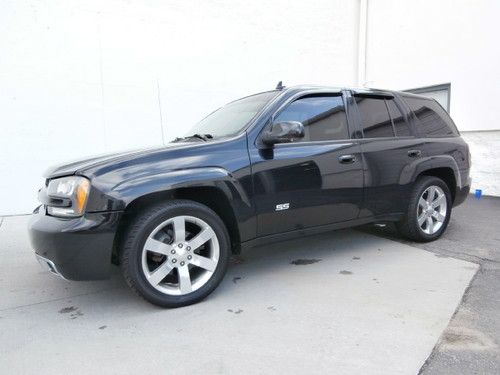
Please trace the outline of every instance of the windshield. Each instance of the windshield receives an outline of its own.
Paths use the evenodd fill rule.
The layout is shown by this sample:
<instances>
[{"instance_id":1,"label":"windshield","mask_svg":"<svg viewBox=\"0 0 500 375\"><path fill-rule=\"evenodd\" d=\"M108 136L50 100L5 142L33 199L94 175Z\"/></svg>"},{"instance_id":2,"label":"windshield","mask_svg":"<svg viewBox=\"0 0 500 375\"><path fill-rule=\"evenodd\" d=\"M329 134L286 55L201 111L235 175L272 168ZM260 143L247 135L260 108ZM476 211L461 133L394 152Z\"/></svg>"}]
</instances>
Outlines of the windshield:
<instances>
[{"instance_id":1,"label":"windshield","mask_svg":"<svg viewBox=\"0 0 500 375\"><path fill-rule=\"evenodd\" d=\"M225 137L234 135L240 132L271 99L277 95L277 91L271 91L258 94L243 98L229 103L208 115L193 127L186 135L201 134L208 134L214 137Z\"/></svg>"}]
</instances>

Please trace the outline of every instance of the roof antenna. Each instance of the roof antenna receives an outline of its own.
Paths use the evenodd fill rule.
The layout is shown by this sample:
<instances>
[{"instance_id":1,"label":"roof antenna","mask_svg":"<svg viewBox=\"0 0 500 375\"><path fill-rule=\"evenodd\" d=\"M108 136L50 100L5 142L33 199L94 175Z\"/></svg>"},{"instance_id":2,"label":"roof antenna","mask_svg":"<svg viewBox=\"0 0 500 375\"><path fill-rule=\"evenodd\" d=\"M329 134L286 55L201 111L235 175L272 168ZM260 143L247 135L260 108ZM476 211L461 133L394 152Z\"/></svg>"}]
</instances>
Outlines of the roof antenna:
<instances>
[{"instance_id":1,"label":"roof antenna","mask_svg":"<svg viewBox=\"0 0 500 375\"><path fill-rule=\"evenodd\" d=\"M276 87L276 90L282 90L284 87L282 83L282 81L279 81Z\"/></svg>"}]
</instances>

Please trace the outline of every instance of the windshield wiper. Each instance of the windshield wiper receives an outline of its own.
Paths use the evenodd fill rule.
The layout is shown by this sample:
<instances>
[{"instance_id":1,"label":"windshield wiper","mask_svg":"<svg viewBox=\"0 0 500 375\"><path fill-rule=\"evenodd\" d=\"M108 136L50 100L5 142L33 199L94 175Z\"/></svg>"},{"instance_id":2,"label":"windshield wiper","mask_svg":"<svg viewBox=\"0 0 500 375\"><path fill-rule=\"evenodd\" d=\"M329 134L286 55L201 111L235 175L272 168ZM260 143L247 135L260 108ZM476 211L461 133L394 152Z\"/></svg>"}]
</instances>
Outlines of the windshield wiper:
<instances>
[{"instance_id":1,"label":"windshield wiper","mask_svg":"<svg viewBox=\"0 0 500 375\"><path fill-rule=\"evenodd\" d=\"M211 139L213 139L213 135L209 134L194 134L191 136L188 137L203 139L201 140L207 141Z\"/></svg>"},{"instance_id":2,"label":"windshield wiper","mask_svg":"<svg viewBox=\"0 0 500 375\"><path fill-rule=\"evenodd\" d=\"M175 138L172 142L177 142L188 139L199 139L204 141L208 141L214 138L213 135L209 134L197 134L199 133L183 137L179 137Z\"/></svg>"}]
</instances>

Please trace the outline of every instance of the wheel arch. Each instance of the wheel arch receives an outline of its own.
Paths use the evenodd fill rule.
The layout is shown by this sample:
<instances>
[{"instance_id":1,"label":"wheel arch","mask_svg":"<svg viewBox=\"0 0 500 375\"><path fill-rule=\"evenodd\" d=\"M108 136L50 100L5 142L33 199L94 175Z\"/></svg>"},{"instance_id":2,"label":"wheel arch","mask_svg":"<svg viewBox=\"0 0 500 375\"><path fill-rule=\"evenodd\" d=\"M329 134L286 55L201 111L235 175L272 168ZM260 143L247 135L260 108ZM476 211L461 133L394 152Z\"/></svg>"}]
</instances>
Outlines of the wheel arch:
<instances>
[{"instance_id":1,"label":"wheel arch","mask_svg":"<svg viewBox=\"0 0 500 375\"><path fill-rule=\"evenodd\" d=\"M449 188L454 200L457 188L461 188L462 184L458 166L454 158L449 155L442 155L438 156L421 158L406 166L403 170L400 177L400 184L404 185L410 183L414 183L419 177L424 175L437 177L443 180Z\"/></svg>"},{"instance_id":2,"label":"wheel arch","mask_svg":"<svg viewBox=\"0 0 500 375\"><path fill-rule=\"evenodd\" d=\"M436 177L444 181L448 187L450 191L452 198L452 204L455 200L456 190L457 184L455 175L453 171L450 167L440 167L426 170L419 174L417 178L421 176L429 176Z\"/></svg>"},{"instance_id":3,"label":"wheel arch","mask_svg":"<svg viewBox=\"0 0 500 375\"><path fill-rule=\"evenodd\" d=\"M250 201L242 188L230 173L220 168L205 168L169 174L165 176L157 176L154 180L154 184L149 184L142 181L131 182L127 183L128 187L122 187L120 193L125 207L115 235L112 260L114 264L118 264L119 252L123 235L129 224L138 213L150 206L163 201L177 199L190 200L205 205L214 211L221 219L227 228L231 243L232 252L237 254L240 250L240 245L242 238L240 223L245 220L252 208Z\"/></svg>"}]
</instances>

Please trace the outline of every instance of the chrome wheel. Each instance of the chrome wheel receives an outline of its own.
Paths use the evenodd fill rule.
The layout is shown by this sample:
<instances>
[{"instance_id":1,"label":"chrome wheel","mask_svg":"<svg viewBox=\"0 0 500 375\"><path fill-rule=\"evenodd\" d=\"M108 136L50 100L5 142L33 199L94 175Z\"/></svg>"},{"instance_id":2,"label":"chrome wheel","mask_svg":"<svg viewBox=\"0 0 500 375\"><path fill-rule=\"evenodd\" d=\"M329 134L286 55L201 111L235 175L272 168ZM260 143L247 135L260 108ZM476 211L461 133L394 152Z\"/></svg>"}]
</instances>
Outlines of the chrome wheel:
<instances>
[{"instance_id":1,"label":"chrome wheel","mask_svg":"<svg viewBox=\"0 0 500 375\"><path fill-rule=\"evenodd\" d=\"M195 291L207 283L212 276L219 262L220 252L219 242L215 233L211 226L201 219L191 216L177 216L163 222L154 229L148 237L142 251L142 270L148 283L160 292L170 295L185 295Z\"/></svg>"},{"instance_id":2,"label":"chrome wheel","mask_svg":"<svg viewBox=\"0 0 500 375\"><path fill-rule=\"evenodd\" d=\"M417 211L417 221L420 228L425 234L431 235L437 232L443 226L447 213L447 200L443 189L438 186L430 185L422 194L418 202Z\"/></svg>"}]
</instances>

